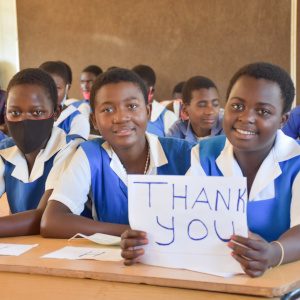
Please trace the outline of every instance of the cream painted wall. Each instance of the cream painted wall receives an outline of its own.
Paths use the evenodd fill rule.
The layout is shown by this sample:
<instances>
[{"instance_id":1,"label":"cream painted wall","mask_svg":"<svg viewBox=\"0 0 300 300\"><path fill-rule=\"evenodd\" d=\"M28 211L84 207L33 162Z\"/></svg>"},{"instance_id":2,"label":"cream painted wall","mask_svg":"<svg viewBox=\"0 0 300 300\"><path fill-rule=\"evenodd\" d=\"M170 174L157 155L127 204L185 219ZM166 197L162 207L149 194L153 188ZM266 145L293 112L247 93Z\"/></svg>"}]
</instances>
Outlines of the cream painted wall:
<instances>
[{"instance_id":1,"label":"cream painted wall","mask_svg":"<svg viewBox=\"0 0 300 300\"><path fill-rule=\"evenodd\" d=\"M16 0L0 0L0 85L2 89L6 89L9 81L14 74L20 70L19 62L18 35L17 25Z\"/></svg>"}]
</instances>

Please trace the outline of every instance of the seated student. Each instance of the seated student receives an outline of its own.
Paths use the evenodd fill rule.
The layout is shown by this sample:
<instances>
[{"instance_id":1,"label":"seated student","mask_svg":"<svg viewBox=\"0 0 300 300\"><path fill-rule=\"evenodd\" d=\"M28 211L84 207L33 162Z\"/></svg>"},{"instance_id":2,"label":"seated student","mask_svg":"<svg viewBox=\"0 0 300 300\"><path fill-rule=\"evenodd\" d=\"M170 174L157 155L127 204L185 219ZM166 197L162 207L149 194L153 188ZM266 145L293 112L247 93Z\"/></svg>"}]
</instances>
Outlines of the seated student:
<instances>
[{"instance_id":1,"label":"seated student","mask_svg":"<svg viewBox=\"0 0 300 300\"><path fill-rule=\"evenodd\" d=\"M68 72L64 64L56 61L48 61L41 64L39 68L45 71L52 77L56 84L58 96L58 105L62 105L62 112L59 117L55 122L54 125L64 130L67 135L71 136L75 135L80 136L87 140L89 136L89 124L86 118L73 106L66 106L65 103L69 86L68 84L69 80Z\"/></svg>"},{"instance_id":2,"label":"seated student","mask_svg":"<svg viewBox=\"0 0 300 300\"><path fill-rule=\"evenodd\" d=\"M119 236L129 227L127 189L127 174L143 174L160 175L185 174L190 165L190 154L191 148L194 144L182 140L159 138L151 134L145 133L150 110L147 104L148 100L146 87L140 77L130 70L118 68L101 74L95 81L91 91L90 103L93 111L91 115L95 127L101 131L103 138L97 138L81 144L61 179L61 183L55 189L49 200L41 224L41 234L45 237L68 238L79 232L85 234L92 234L98 232ZM88 219L78 215L82 212L90 192L93 199L93 215L95 220Z\"/></svg>"},{"instance_id":3,"label":"seated student","mask_svg":"<svg viewBox=\"0 0 300 300\"><path fill-rule=\"evenodd\" d=\"M57 91L55 83L49 74L39 69L25 69L14 76L9 83L7 90L6 105L6 120L9 132L12 138L4 140L0 143L0 197L6 192L9 205L12 215L0 217L0 237L11 236L37 234L39 233L41 217L48 198L60 176L62 169L77 145L73 141L67 144L65 131L53 126L55 120L59 117L61 107L57 105ZM61 153L61 149L66 150Z\"/></svg>"},{"instance_id":4,"label":"seated student","mask_svg":"<svg viewBox=\"0 0 300 300\"><path fill-rule=\"evenodd\" d=\"M220 136L201 141L192 151L192 165L188 175L214 176L247 177L248 196L247 213L247 219L250 232L249 238L233 235L228 245L233 250L232 255L242 266L245 272L252 277L261 276L268 268L300 259L300 204L299 200L300 186L300 143L285 135L279 130L286 120L293 101L295 91L293 83L288 73L279 67L268 63L253 63L242 68L233 76L229 85L223 123L226 136ZM144 250L131 250L131 247L147 244L146 233L132 230L124 233L121 245L124 250L122 255L126 258L125 264L133 264Z\"/></svg>"},{"instance_id":5,"label":"seated student","mask_svg":"<svg viewBox=\"0 0 300 300\"><path fill-rule=\"evenodd\" d=\"M295 139L300 139L300 106L298 106L291 110L290 112L288 121L285 124L282 129L283 132L287 135Z\"/></svg>"},{"instance_id":6,"label":"seated student","mask_svg":"<svg viewBox=\"0 0 300 300\"><path fill-rule=\"evenodd\" d=\"M182 109L183 113L189 117L186 121L182 118L176 121L170 129L166 136L184 139L191 141L198 141L205 138L217 135L223 134L223 127L222 123L223 117L219 116L220 104L219 94L216 86L213 81L208 78L201 76L196 76L189 79L184 85L182 92L182 98L183 102Z\"/></svg>"},{"instance_id":7,"label":"seated student","mask_svg":"<svg viewBox=\"0 0 300 300\"><path fill-rule=\"evenodd\" d=\"M140 76L144 82L146 86L148 94L148 103L150 104L151 112L151 117L148 123L147 132L152 133L158 136L165 136L169 129L178 118L175 114L167 109L157 101L153 99L153 94L155 90L156 76L154 71L151 67L144 65L136 65L132 70Z\"/></svg>"},{"instance_id":8,"label":"seated student","mask_svg":"<svg viewBox=\"0 0 300 300\"><path fill-rule=\"evenodd\" d=\"M7 127L5 123L4 117L5 117L6 110L5 109L5 103L6 93L5 91L1 89L1 86L0 88L0 140L7 137L6 135L7 131Z\"/></svg>"}]
</instances>

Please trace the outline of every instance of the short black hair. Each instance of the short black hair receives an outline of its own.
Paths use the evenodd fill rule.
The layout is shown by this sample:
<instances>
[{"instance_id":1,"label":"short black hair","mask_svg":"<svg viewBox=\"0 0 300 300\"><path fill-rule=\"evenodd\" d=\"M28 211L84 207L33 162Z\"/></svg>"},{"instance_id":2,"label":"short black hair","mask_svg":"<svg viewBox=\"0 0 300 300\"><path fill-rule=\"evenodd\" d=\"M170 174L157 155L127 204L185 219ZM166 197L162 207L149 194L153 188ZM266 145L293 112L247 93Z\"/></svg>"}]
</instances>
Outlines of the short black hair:
<instances>
[{"instance_id":1,"label":"short black hair","mask_svg":"<svg viewBox=\"0 0 300 300\"><path fill-rule=\"evenodd\" d=\"M185 83L184 81L177 83L174 88L172 94L173 95L175 93L182 93L182 90Z\"/></svg>"},{"instance_id":2,"label":"short black hair","mask_svg":"<svg viewBox=\"0 0 300 300\"><path fill-rule=\"evenodd\" d=\"M278 84L280 88L281 92L281 96L283 100L283 108L282 115L290 111L292 106L293 101L295 96L295 88L292 80L289 74L285 70L278 66L270 63L262 62L255 62L257 63L252 63L245 66L238 70L232 78L230 82L227 90L226 101L228 101L230 93L234 85L240 77L245 76L252 77L256 79L263 79L271 81Z\"/></svg>"},{"instance_id":3,"label":"short black hair","mask_svg":"<svg viewBox=\"0 0 300 300\"><path fill-rule=\"evenodd\" d=\"M144 65L138 65L133 68L132 67L132 72L133 71L140 76L147 85L151 86L155 86L156 80L156 76L154 71L150 66Z\"/></svg>"},{"instance_id":4,"label":"short black hair","mask_svg":"<svg viewBox=\"0 0 300 300\"><path fill-rule=\"evenodd\" d=\"M63 63L56 61L46 61L39 66L39 68L43 70L49 74L54 74L60 76L67 85L69 82L69 75L66 67Z\"/></svg>"},{"instance_id":5,"label":"short black hair","mask_svg":"<svg viewBox=\"0 0 300 300\"><path fill-rule=\"evenodd\" d=\"M88 72L93 73L96 77L104 72L102 70L99 66L95 65L89 65L89 66L83 69L82 73L84 72Z\"/></svg>"},{"instance_id":6,"label":"short black hair","mask_svg":"<svg viewBox=\"0 0 300 300\"><path fill-rule=\"evenodd\" d=\"M65 67L68 73L68 82L66 83L71 84L72 84L72 77L73 79L71 67L65 62L61 61L58 61L58 62L63 64Z\"/></svg>"},{"instance_id":7,"label":"short black hair","mask_svg":"<svg viewBox=\"0 0 300 300\"><path fill-rule=\"evenodd\" d=\"M137 74L130 70L121 68L116 68L109 71L104 72L104 73L97 77L93 84L90 95L90 105L92 109L93 113L95 113L95 98L96 94L100 88L108 84L116 84L122 82L130 82L134 84L139 88L142 93L143 94L146 105L148 104L148 96L146 87L143 81Z\"/></svg>"},{"instance_id":8,"label":"short black hair","mask_svg":"<svg viewBox=\"0 0 300 300\"><path fill-rule=\"evenodd\" d=\"M6 104L9 94L10 90L15 86L28 84L41 86L44 90L47 96L51 102L52 102L54 111L56 110L57 106L57 99L58 97L56 85L53 79L49 74L42 70L37 68L29 68L21 71L14 75L10 81L7 88L6 99Z\"/></svg>"},{"instance_id":9,"label":"short black hair","mask_svg":"<svg viewBox=\"0 0 300 300\"><path fill-rule=\"evenodd\" d=\"M194 76L189 79L184 83L182 91L182 100L184 104L189 105L191 101L192 97L192 92L195 90L199 90L203 88L207 89L211 88L215 88L218 92L218 90L214 82L210 79L206 77L202 76Z\"/></svg>"}]
</instances>

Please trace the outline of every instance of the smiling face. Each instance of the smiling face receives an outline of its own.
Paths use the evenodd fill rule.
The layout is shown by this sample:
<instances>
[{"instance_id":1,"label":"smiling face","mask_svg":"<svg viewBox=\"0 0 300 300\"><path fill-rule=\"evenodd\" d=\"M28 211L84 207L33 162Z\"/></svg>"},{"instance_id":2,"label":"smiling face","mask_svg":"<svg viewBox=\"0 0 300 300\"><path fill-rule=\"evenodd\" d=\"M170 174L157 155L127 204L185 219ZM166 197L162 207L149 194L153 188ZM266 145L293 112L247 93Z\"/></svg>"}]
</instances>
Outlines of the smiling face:
<instances>
[{"instance_id":1,"label":"smiling face","mask_svg":"<svg viewBox=\"0 0 300 300\"><path fill-rule=\"evenodd\" d=\"M52 101L48 97L44 90L41 86L33 84L23 84L19 85L16 85L11 88L8 95L6 106L6 116L8 120L13 121L22 121L26 119L33 119L31 120L39 119L43 119L48 117L52 114L54 110Z\"/></svg>"},{"instance_id":2,"label":"smiling face","mask_svg":"<svg viewBox=\"0 0 300 300\"><path fill-rule=\"evenodd\" d=\"M145 141L145 133L150 112L149 108L146 106L144 97L138 86L130 82L121 82L119 83L113 83L102 86L96 93L95 98L95 114L92 113L91 116L95 129L99 130L106 141L111 145L115 152L121 148L144 147Z\"/></svg>"},{"instance_id":3,"label":"smiling face","mask_svg":"<svg viewBox=\"0 0 300 300\"><path fill-rule=\"evenodd\" d=\"M191 125L195 135L198 137L202 137L210 135L212 127L213 127L219 115L220 107L220 103L218 91L214 88L200 88L202 89L192 91L192 97L189 105L183 103L182 109L185 114L190 118Z\"/></svg>"},{"instance_id":4,"label":"smiling face","mask_svg":"<svg viewBox=\"0 0 300 300\"><path fill-rule=\"evenodd\" d=\"M234 153L243 152L256 152L265 157L271 149L274 143L277 131L284 123L287 119L287 114L282 115L283 105L280 88L278 84L268 80L255 78L246 76L242 76L237 81L231 90L225 109L223 123L224 132L234 148Z\"/></svg>"}]
</instances>

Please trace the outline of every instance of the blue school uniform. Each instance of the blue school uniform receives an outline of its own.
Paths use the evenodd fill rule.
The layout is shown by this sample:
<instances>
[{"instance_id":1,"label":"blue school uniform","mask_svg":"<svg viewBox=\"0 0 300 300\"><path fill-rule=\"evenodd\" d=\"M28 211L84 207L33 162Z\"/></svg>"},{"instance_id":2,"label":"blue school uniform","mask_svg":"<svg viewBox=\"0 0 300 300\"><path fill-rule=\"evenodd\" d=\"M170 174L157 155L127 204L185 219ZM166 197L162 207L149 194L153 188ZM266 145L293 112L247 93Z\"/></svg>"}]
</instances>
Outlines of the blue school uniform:
<instances>
[{"instance_id":1,"label":"blue school uniform","mask_svg":"<svg viewBox=\"0 0 300 300\"><path fill-rule=\"evenodd\" d=\"M175 122L171 127L166 135L166 137L171 137L183 139L190 141L197 142L197 139L194 134L191 125L190 119L185 120L181 118ZM223 116L219 116L211 130L211 136L215 136L222 135L224 134L223 127Z\"/></svg>"},{"instance_id":2,"label":"blue school uniform","mask_svg":"<svg viewBox=\"0 0 300 300\"><path fill-rule=\"evenodd\" d=\"M82 147L88 159L91 172L91 185L94 205L97 215L99 221L121 224L129 224L128 215L128 192L127 187L110 166L111 159L105 149L103 149L102 145L106 140L99 138L81 144ZM157 168L157 175L184 175L190 166L190 153L191 149L195 144L181 140L173 139L159 138L159 141L165 153L168 163Z\"/></svg>"},{"instance_id":3,"label":"blue school uniform","mask_svg":"<svg viewBox=\"0 0 300 300\"><path fill-rule=\"evenodd\" d=\"M247 203L247 220L249 230L260 235L269 242L276 240L286 231L290 228L290 214L292 195L292 191L291 191L294 180L298 174L300 169L300 156L298 155L286 160L278 162L282 172L281 175L276 178L274 183L275 187L275 197L264 199L257 201L251 201ZM199 150L200 164L207 176L224 176L216 164L216 160L224 149L226 138L225 136L220 136L203 140L199 143Z\"/></svg>"},{"instance_id":4,"label":"blue school uniform","mask_svg":"<svg viewBox=\"0 0 300 300\"><path fill-rule=\"evenodd\" d=\"M146 131L153 134L158 136L163 137L165 136L164 117L167 111L167 109L165 108L160 115L156 120L157 121L148 121L147 129Z\"/></svg>"},{"instance_id":5,"label":"blue school uniform","mask_svg":"<svg viewBox=\"0 0 300 300\"><path fill-rule=\"evenodd\" d=\"M90 105L88 100L86 99L82 100L84 101L76 101L70 104L73 106L77 108L78 109L81 104L85 103L89 105Z\"/></svg>"},{"instance_id":6,"label":"blue school uniform","mask_svg":"<svg viewBox=\"0 0 300 300\"><path fill-rule=\"evenodd\" d=\"M76 116L82 114L78 111L74 111L72 114L67 117L64 121L57 125L57 127L58 127L64 130L67 135L70 132L71 128L71 126L72 122Z\"/></svg>"},{"instance_id":7,"label":"blue school uniform","mask_svg":"<svg viewBox=\"0 0 300 300\"><path fill-rule=\"evenodd\" d=\"M45 191L46 181L50 172L51 171L56 157L59 151L67 146L66 135L60 129L54 128L50 138L44 151L43 150L45 160L43 161L39 160L38 164L44 163L42 173L40 175L34 175L37 177L31 182L28 180L22 180L17 176L20 176L24 179L21 174L15 176L14 172L21 173L17 170L17 167L27 167L27 164L23 155L16 146L12 138L1 140L0 145L1 169L3 173L4 180L1 179L1 190L7 193L7 197L11 213L16 213L34 209L36 209ZM39 173L41 166L38 166L34 172Z\"/></svg>"},{"instance_id":8,"label":"blue school uniform","mask_svg":"<svg viewBox=\"0 0 300 300\"><path fill-rule=\"evenodd\" d=\"M300 105L291 110L288 121L286 123L282 129L283 132L287 135L295 139L300 138Z\"/></svg>"}]
</instances>

